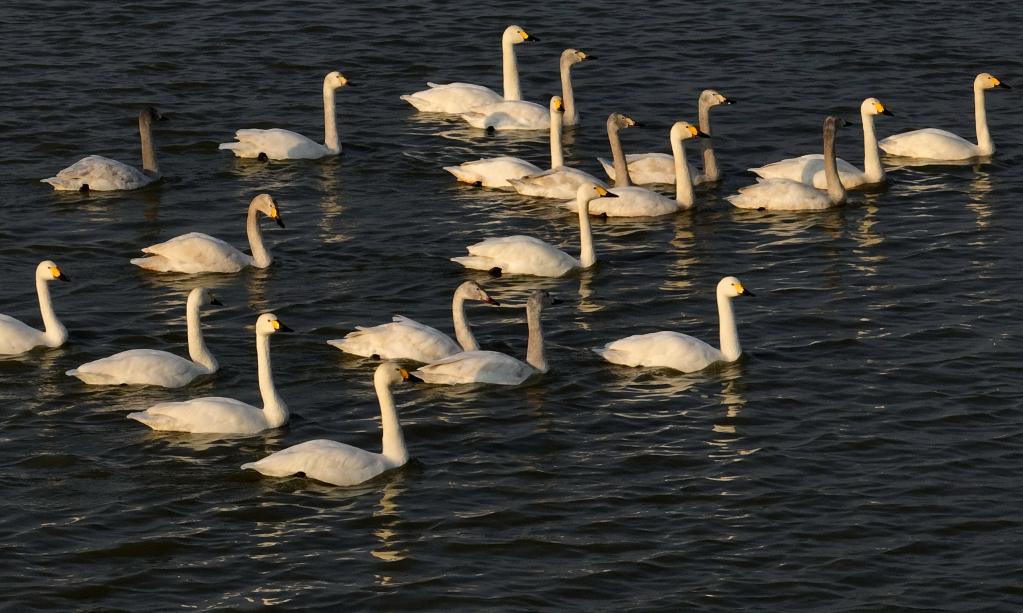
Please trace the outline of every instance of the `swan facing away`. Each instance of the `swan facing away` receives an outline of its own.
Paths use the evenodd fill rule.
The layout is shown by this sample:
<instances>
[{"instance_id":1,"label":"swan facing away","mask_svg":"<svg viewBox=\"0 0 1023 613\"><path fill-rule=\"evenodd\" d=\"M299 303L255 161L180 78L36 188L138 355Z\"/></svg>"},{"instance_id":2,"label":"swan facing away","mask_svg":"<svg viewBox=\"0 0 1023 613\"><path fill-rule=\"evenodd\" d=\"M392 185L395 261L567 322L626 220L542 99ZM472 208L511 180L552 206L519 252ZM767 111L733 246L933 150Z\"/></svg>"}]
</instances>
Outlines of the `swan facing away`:
<instances>
[{"instance_id":1,"label":"swan facing away","mask_svg":"<svg viewBox=\"0 0 1023 613\"><path fill-rule=\"evenodd\" d=\"M673 156L665 153L642 153L625 155L631 181L637 185L660 184L672 184L675 180ZM735 100L727 97L714 90L707 89L702 92L698 100L699 128L702 133L712 136L710 118L710 109L716 106L734 104ZM688 166L694 186L720 181L720 174L713 147L713 139L701 140L704 162L704 174L698 174L694 166ZM604 158L598 158L609 178L614 181L616 176L613 164Z\"/></svg>"},{"instance_id":2,"label":"swan facing away","mask_svg":"<svg viewBox=\"0 0 1023 613\"><path fill-rule=\"evenodd\" d=\"M399 97L413 106L419 111L452 114L460 114L481 106L507 100L521 100L521 95L517 62L514 46L526 42L534 42L540 40L525 32L522 28L516 25L510 25L503 31L502 38L504 98L491 89L483 86L460 82L445 84L428 83L428 89Z\"/></svg>"},{"instance_id":3,"label":"swan facing away","mask_svg":"<svg viewBox=\"0 0 1023 613\"><path fill-rule=\"evenodd\" d=\"M847 190L883 183L886 175L880 161L877 141L874 128L874 115L895 115L876 98L867 98L861 103L860 112L863 129L864 147L864 171L840 158L836 160L840 181ZM824 168L824 156L820 154L810 154L795 158L791 158L748 170L765 179L783 178L808 184L820 189L827 189L827 180Z\"/></svg>"},{"instance_id":4,"label":"swan facing away","mask_svg":"<svg viewBox=\"0 0 1023 613\"><path fill-rule=\"evenodd\" d=\"M738 208L765 210L796 211L821 211L841 205L845 202L847 194L839 177L835 151L836 130L839 125L849 125L843 120L834 116L829 116L824 120L823 129L824 151L824 169L827 181L827 191L822 191L804 183L785 178L765 179L758 179L758 183L740 189L738 193L725 198Z\"/></svg>"},{"instance_id":5,"label":"swan facing away","mask_svg":"<svg viewBox=\"0 0 1023 613\"><path fill-rule=\"evenodd\" d=\"M129 260L132 264L147 269L161 272L200 273L235 273L248 266L266 269L272 262L271 254L264 245L258 219L260 213L274 220L281 228L285 228L279 209L279 203L266 193L254 197L248 208L246 230L252 255L245 254L226 242L203 233L193 232L175 237L165 242L143 248L142 252L149 255Z\"/></svg>"},{"instance_id":6,"label":"swan facing away","mask_svg":"<svg viewBox=\"0 0 1023 613\"><path fill-rule=\"evenodd\" d=\"M525 362L502 353L491 351L473 351L459 353L417 369L414 374L427 383L454 385L458 384L481 383L504 385L519 385L535 374L548 372L548 365L544 349L544 342L540 316L545 307L560 303L546 291L537 289L528 299L526 307L529 334L527 348L527 357Z\"/></svg>"},{"instance_id":7,"label":"swan facing away","mask_svg":"<svg viewBox=\"0 0 1023 613\"><path fill-rule=\"evenodd\" d=\"M732 362L738 359L742 352L738 337L736 322L731 301L737 296L754 296L733 276L727 276L719 282L716 289L720 331L720 350L691 336L671 331L664 331L626 337L592 350L609 362L626 366L665 367L688 373L701 370L717 362Z\"/></svg>"},{"instance_id":8,"label":"swan facing away","mask_svg":"<svg viewBox=\"0 0 1023 613\"><path fill-rule=\"evenodd\" d=\"M382 453L374 453L346 444L325 439L311 440L283 449L255 462L243 464L240 468L254 470L266 476L283 477L303 473L309 478L336 486L351 486L365 482L385 472L405 465L410 459L400 424L392 391L393 386L406 382L415 382L419 379L390 361L379 365L374 374L374 384L380 407L382 435Z\"/></svg>"},{"instance_id":9,"label":"swan facing away","mask_svg":"<svg viewBox=\"0 0 1023 613\"><path fill-rule=\"evenodd\" d=\"M455 257L451 260L471 269L486 270L495 275L508 274L523 274L547 277L559 277L572 270L589 268L596 263L596 259L589 216L589 203L597 198L615 198L619 197L596 184L579 185L576 201L580 228L580 255L578 260L550 244L530 236L519 235L487 239L467 247L470 256Z\"/></svg>"},{"instance_id":10,"label":"swan facing away","mask_svg":"<svg viewBox=\"0 0 1023 613\"><path fill-rule=\"evenodd\" d=\"M407 360L425 363L433 362L463 351L476 351L479 347L466 318L464 302L468 299L494 305L500 305L475 281L466 281L456 288L452 303L452 314L457 343L448 336L433 328L399 315L395 316L392 322L370 327L360 327L343 338L326 341L331 345L346 353L367 357L378 357L385 360Z\"/></svg>"},{"instance_id":11,"label":"swan facing away","mask_svg":"<svg viewBox=\"0 0 1023 613\"><path fill-rule=\"evenodd\" d=\"M157 404L143 411L128 414L128 418L141 422L154 430L195 433L254 434L282 426L288 422L289 416L288 408L276 391L271 370L269 337L279 332L291 332L273 313L263 313L257 320L255 325L259 387L264 405L262 409L234 399L221 397L204 397L182 402L170 402Z\"/></svg>"},{"instance_id":12,"label":"swan facing away","mask_svg":"<svg viewBox=\"0 0 1023 613\"><path fill-rule=\"evenodd\" d=\"M150 385L175 388L187 385L198 377L211 374L218 370L218 363L208 349L203 338L200 319L200 307L207 305L223 305L207 289L198 287L190 291L187 301L186 314L190 360L165 351L146 349L136 349L124 351L108 357L83 364L77 368L67 371L67 375L76 377L87 384L98 385Z\"/></svg>"},{"instance_id":13,"label":"swan facing away","mask_svg":"<svg viewBox=\"0 0 1023 613\"><path fill-rule=\"evenodd\" d=\"M996 150L988 128L985 103L985 90L998 88L1012 89L1007 85L989 73L981 73L976 76L973 84L975 121L977 144L973 144L959 136L944 130L929 128L911 131L891 136L880 141L879 146L887 155L939 161L954 161L992 155Z\"/></svg>"},{"instance_id":14,"label":"swan facing away","mask_svg":"<svg viewBox=\"0 0 1023 613\"><path fill-rule=\"evenodd\" d=\"M8 315L0 314L0 355L18 355L39 346L58 347L64 344L68 336L66 329L58 319L52 304L48 283L55 280L70 281L53 261L45 260L37 265L35 273L36 288L40 310L45 330L39 331Z\"/></svg>"},{"instance_id":15,"label":"swan facing away","mask_svg":"<svg viewBox=\"0 0 1023 613\"><path fill-rule=\"evenodd\" d=\"M152 133L152 122L166 120L155 107L148 107L139 113L139 128L142 152L142 170L112 159L96 155L91 155L58 172L56 176L40 180L59 191L109 191L138 189L159 180L161 176L154 149Z\"/></svg>"},{"instance_id":16,"label":"swan facing away","mask_svg":"<svg viewBox=\"0 0 1023 613\"><path fill-rule=\"evenodd\" d=\"M235 134L236 142L220 143L219 150L232 150L236 157L277 160L298 159L317 159L340 154L342 148L339 139L336 116L335 90L345 86L352 86L351 82L338 71L332 71L325 76L323 83L324 126L324 144L320 144L301 134L285 129L240 129Z\"/></svg>"}]
</instances>

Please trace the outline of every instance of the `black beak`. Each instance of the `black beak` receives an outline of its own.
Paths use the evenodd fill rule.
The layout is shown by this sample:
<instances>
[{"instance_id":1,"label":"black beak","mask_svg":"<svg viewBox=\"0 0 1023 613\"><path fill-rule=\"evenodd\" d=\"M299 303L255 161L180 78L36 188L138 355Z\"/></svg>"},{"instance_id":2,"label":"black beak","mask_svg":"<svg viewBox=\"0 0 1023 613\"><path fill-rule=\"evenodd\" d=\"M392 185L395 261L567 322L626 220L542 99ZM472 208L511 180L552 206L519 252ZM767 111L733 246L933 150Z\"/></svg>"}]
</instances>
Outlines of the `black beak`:
<instances>
[{"instance_id":1,"label":"black beak","mask_svg":"<svg viewBox=\"0 0 1023 613\"><path fill-rule=\"evenodd\" d=\"M488 304L495 306L500 306L500 302L488 296L484 301L487 305Z\"/></svg>"},{"instance_id":2,"label":"black beak","mask_svg":"<svg viewBox=\"0 0 1023 613\"><path fill-rule=\"evenodd\" d=\"M224 304L215 297L211 296L210 299L210 305L221 306Z\"/></svg>"},{"instance_id":3,"label":"black beak","mask_svg":"<svg viewBox=\"0 0 1023 613\"><path fill-rule=\"evenodd\" d=\"M587 56L582 59L587 60L592 60L597 59L597 56L591 55L585 55Z\"/></svg>"},{"instance_id":4,"label":"black beak","mask_svg":"<svg viewBox=\"0 0 1023 613\"><path fill-rule=\"evenodd\" d=\"M557 298L552 298L551 300L551 304L554 305L562 304L564 302L563 301Z\"/></svg>"},{"instance_id":5,"label":"black beak","mask_svg":"<svg viewBox=\"0 0 1023 613\"><path fill-rule=\"evenodd\" d=\"M410 372L408 373L408 377L406 380L410 383L421 383L425 382L419 377Z\"/></svg>"},{"instance_id":6,"label":"black beak","mask_svg":"<svg viewBox=\"0 0 1023 613\"><path fill-rule=\"evenodd\" d=\"M839 118L837 125L840 127L854 126L858 124L855 123L842 118Z\"/></svg>"},{"instance_id":7,"label":"black beak","mask_svg":"<svg viewBox=\"0 0 1023 613\"><path fill-rule=\"evenodd\" d=\"M346 87L356 86L357 84L352 82L349 80L347 80L345 84Z\"/></svg>"},{"instance_id":8,"label":"black beak","mask_svg":"<svg viewBox=\"0 0 1023 613\"><path fill-rule=\"evenodd\" d=\"M528 35L527 36L524 40L528 42L540 42L540 39L531 35L526 34Z\"/></svg>"},{"instance_id":9,"label":"black beak","mask_svg":"<svg viewBox=\"0 0 1023 613\"><path fill-rule=\"evenodd\" d=\"M727 105L736 104L737 100L729 98L725 97L722 103L723 104Z\"/></svg>"},{"instance_id":10,"label":"black beak","mask_svg":"<svg viewBox=\"0 0 1023 613\"><path fill-rule=\"evenodd\" d=\"M890 116L894 116L894 113L887 109L883 110L881 114L883 115Z\"/></svg>"},{"instance_id":11,"label":"black beak","mask_svg":"<svg viewBox=\"0 0 1023 613\"><path fill-rule=\"evenodd\" d=\"M1009 90L1013 89L1009 86L1009 85L1001 81L997 87Z\"/></svg>"},{"instance_id":12,"label":"black beak","mask_svg":"<svg viewBox=\"0 0 1023 613\"><path fill-rule=\"evenodd\" d=\"M743 292L739 295L746 297L755 297L755 294L744 288L743 287Z\"/></svg>"},{"instance_id":13,"label":"black beak","mask_svg":"<svg viewBox=\"0 0 1023 613\"><path fill-rule=\"evenodd\" d=\"M642 123L637 121L633 121L633 124L630 126L625 126L628 127L636 127L641 128L646 126Z\"/></svg>"},{"instance_id":14,"label":"black beak","mask_svg":"<svg viewBox=\"0 0 1023 613\"><path fill-rule=\"evenodd\" d=\"M706 138L712 138L707 134L701 130L697 129L697 137Z\"/></svg>"},{"instance_id":15,"label":"black beak","mask_svg":"<svg viewBox=\"0 0 1023 613\"><path fill-rule=\"evenodd\" d=\"M281 217L279 215L274 219L278 226L282 227L280 228L284 228L286 227Z\"/></svg>"},{"instance_id":16,"label":"black beak","mask_svg":"<svg viewBox=\"0 0 1023 613\"><path fill-rule=\"evenodd\" d=\"M294 332L294 330L282 323L278 321L278 326L277 330L283 332Z\"/></svg>"},{"instance_id":17,"label":"black beak","mask_svg":"<svg viewBox=\"0 0 1023 613\"><path fill-rule=\"evenodd\" d=\"M617 198L620 197L616 194L612 192L608 191L605 195L600 197L613 198Z\"/></svg>"},{"instance_id":18,"label":"black beak","mask_svg":"<svg viewBox=\"0 0 1023 613\"><path fill-rule=\"evenodd\" d=\"M58 279L65 282L70 282L70 279L62 272L57 276L57 280Z\"/></svg>"}]
</instances>

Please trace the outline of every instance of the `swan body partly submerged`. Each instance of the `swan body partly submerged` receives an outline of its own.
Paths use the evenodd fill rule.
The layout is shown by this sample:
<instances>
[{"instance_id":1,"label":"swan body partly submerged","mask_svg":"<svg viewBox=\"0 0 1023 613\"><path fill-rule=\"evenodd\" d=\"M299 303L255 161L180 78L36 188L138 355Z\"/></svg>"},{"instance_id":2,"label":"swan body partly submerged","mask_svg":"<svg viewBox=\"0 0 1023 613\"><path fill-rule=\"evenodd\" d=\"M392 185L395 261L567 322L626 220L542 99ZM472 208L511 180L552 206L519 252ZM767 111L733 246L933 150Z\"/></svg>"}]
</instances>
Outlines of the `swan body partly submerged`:
<instances>
[{"instance_id":1,"label":"swan body partly submerged","mask_svg":"<svg viewBox=\"0 0 1023 613\"><path fill-rule=\"evenodd\" d=\"M36 347L44 346L53 348L63 345L68 336L66 328L61 324L54 310L48 284L53 280L69 281L68 277L62 273L58 266L51 260L45 260L38 264L35 271L35 282L40 310L45 329L40 331L8 315L0 314L0 355L16 355L24 353Z\"/></svg>"}]
</instances>

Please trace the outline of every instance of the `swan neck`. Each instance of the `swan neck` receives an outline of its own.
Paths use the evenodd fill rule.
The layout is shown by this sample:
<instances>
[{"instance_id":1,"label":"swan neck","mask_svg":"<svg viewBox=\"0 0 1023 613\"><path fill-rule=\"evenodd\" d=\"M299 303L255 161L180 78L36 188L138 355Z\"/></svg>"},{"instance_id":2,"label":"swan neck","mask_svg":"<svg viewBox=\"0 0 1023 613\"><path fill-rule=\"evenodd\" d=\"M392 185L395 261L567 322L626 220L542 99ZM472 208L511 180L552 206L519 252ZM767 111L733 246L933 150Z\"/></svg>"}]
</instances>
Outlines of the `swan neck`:
<instances>
[{"instance_id":1,"label":"swan neck","mask_svg":"<svg viewBox=\"0 0 1023 613\"><path fill-rule=\"evenodd\" d=\"M578 122L578 115L574 101L574 91L571 76L571 71L572 61L567 57L561 57L560 74L562 89L562 95L564 107L564 124L568 126L575 126Z\"/></svg>"},{"instance_id":2,"label":"swan neck","mask_svg":"<svg viewBox=\"0 0 1023 613\"><path fill-rule=\"evenodd\" d=\"M409 456L398 417L393 394L389 384L385 381L374 382L380 407L382 434L382 456L396 467L404 464L408 461Z\"/></svg>"},{"instance_id":3,"label":"swan neck","mask_svg":"<svg viewBox=\"0 0 1023 613\"><path fill-rule=\"evenodd\" d=\"M160 176L160 171L156 156L153 141L151 120L147 111L139 116L139 125L142 155L142 166L144 171L151 176Z\"/></svg>"},{"instance_id":4,"label":"swan neck","mask_svg":"<svg viewBox=\"0 0 1023 613\"><path fill-rule=\"evenodd\" d=\"M990 135L986 115L986 110L984 89L978 85L974 85L974 92L975 116L977 142L980 154L983 155L990 155L994 153L995 147Z\"/></svg>"},{"instance_id":5,"label":"swan neck","mask_svg":"<svg viewBox=\"0 0 1023 613\"><path fill-rule=\"evenodd\" d=\"M863 129L864 153L864 173L869 183L879 183L883 181L885 177L885 172L881 164L875 131L874 116L864 110L860 112Z\"/></svg>"},{"instance_id":6,"label":"swan neck","mask_svg":"<svg viewBox=\"0 0 1023 613\"><path fill-rule=\"evenodd\" d=\"M253 259L253 265L260 268L266 268L271 264L272 258L264 244L258 218L259 212L255 203L249 206L246 225L246 231Z\"/></svg>"},{"instance_id":7,"label":"swan neck","mask_svg":"<svg viewBox=\"0 0 1023 613\"><path fill-rule=\"evenodd\" d=\"M679 139L672 139L671 146L672 144L673 159L675 168L676 186L676 200L680 208L687 209L692 207L694 203L694 191L693 186L685 156L685 149L683 140Z\"/></svg>"},{"instance_id":8,"label":"swan neck","mask_svg":"<svg viewBox=\"0 0 1023 613\"><path fill-rule=\"evenodd\" d=\"M609 120L608 129L608 137L611 149L613 160L613 165L615 172L615 187L627 187L632 185L625 156L620 142L619 133L619 127Z\"/></svg>"},{"instance_id":9,"label":"swan neck","mask_svg":"<svg viewBox=\"0 0 1023 613\"><path fill-rule=\"evenodd\" d=\"M720 349L726 362L731 362L736 360L740 357L742 352L738 336L737 327L732 304L732 299L719 292L717 298L719 318L720 338Z\"/></svg>"},{"instance_id":10,"label":"swan neck","mask_svg":"<svg viewBox=\"0 0 1023 613\"><path fill-rule=\"evenodd\" d=\"M837 167L837 161L835 149L835 142L836 136L834 127L826 126L824 129L824 167L827 185L827 193L830 200L833 204L840 204L845 202L846 196L846 191L840 179Z\"/></svg>"},{"instance_id":11,"label":"swan neck","mask_svg":"<svg viewBox=\"0 0 1023 613\"><path fill-rule=\"evenodd\" d=\"M704 177L707 182L717 182L720 178L720 172L718 168L714 151L712 138L701 138L700 143L703 156L704 166ZM710 106L706 101L701 98L698 111L700 130L709 136L712 136L710 117Z\"/></svg>"},{"instance_id":12,"label":"swan neck","mask_svg":"<svg viewBox=\"0 0 1023 613\"><path fill-rule=\"evenodd\" d=\"M457 293L453 298L452 307L452 314L455 333L457 341L464 351L476 351L480 349L477 341L469 325L465 311L465 298Z\"/></svg>"},{"instance_id":13,"label":"swan neck","mask_svg":"<svg viewBox=\"0 0 1023 613\"><path fill-rule=\"evenodd\" d=\"M325 83L323 89L324 119L324 128L325 132L324 141L325 146L330 152L335 154L340 152L339 134L337 128L336 116L335 89Z\"/></svg>"},{"instance_id":14,"label":"swan neck","mask_svg":"<svg viewBox=\"0 0 1023 613\"><path fill-rule=\"evenodd\" d=\"M503 56L503 77L504 99L516 101L521 99L521 94L515 49L515 45L506 38L502 40Z\"/></svg>"},{"instance_id":15,"label":"swan neck","mask_svg":"<svg viewBox=\"0 0 1023 613\"><path fill-rule=\"evenodd\" d=\"M207 348L202 331L200 315L200 300L197 295L194 299L190 296L186 308L186 317L189 355L191 360L205 368L208 373L214 373L218 368L218 363Z\"/></svg>"},{"instance_id":16,"label":"swan neck","mask_svg":"<svg viewBox=\"0 0 1023 613\"><path fill-rule=\"evenodd\" d=\"M257 353L258 377L261 396L264 404L263 412L270 428L276 428L287 423L289 414L287 406L278 394L272 376L272 367L270 355L270 344L269 335L264 335L257 333L256 339Z\"/></svg>"},{"instance_id":17,"label":"swan neck","mask_svg":"<svg viewBox=\"0 0 1023 613\"><path fill-rule=\"evenodd\" d=\"M563 123L562 113L552 110L550 113L551 117L550 134L551 168L554 169L564 165L562 145Z\"/></svg>"},{"instance_id":18,"label":"swan neck","mask_svg":"<svg viewBox=\"0 0 1023 613\"><path fill-rule=\"evenodd\" d=\"M62 345L66 340L68 335L66 329L59 320L54 310L47 280L37 278L36 283L36 287L41 315L44 325L44 334L46 345L50 347L56 347Z\"/></svg>"},{"instance_id":19,"label":"swan neck","mask_svg":"<svg viewBox=\"0 0 1023 613\"><path fill-rule=\"evenodd\" d=\"M544 346L543 332L540 317L540 309L532 306L527 306L528 343L527 344L527 363L539 372L544 373L548 371L548 365L545 353Z\"/></svg>"},{"instance_id":20,"label":"swan neck","mask_svg":"<svg viewBox=\"0 0 1023 613\"><path fill-rule=\"evenodd\" d=\"M594 265L597 260L593 241L589 210L591 199L581 195L577 197L577 206L579 219L580 235L580 254L579 258L582 269L588 268Z\"/></svg>"}]
</instances>

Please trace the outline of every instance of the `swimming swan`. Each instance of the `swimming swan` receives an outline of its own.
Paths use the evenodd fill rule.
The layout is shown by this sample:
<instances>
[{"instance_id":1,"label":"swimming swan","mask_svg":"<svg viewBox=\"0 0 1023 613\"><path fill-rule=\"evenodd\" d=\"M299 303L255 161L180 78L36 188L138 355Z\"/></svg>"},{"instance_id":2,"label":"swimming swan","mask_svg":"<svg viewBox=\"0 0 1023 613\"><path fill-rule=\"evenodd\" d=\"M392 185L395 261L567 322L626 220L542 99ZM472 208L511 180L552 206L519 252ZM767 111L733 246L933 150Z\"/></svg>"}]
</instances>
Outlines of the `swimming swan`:
<instances>
[{"instance_id":1,"label":"swimming swan","mask_svg":"<svg viewBox=\"0 0 1023 613\"><path fill-rule=\"evenodd\" d=\"M163 272L178 272L191 274L208 272L227 273L237 272L247 266L266 268L272 263L272 257L264 245L258 219L259 212L273 219L281 228L285 227L280 214L278 204L269 194L260 194L251 201L248 209L246 229L252 256L246 254L221 240L202 233L194 232L175 237L165 242L142 248L143 252L151 255L130 260L132 264L146 269Z\"/></svg>"},{"instance_id":2,"label":"swimming swan","mask_svg":"<svg viewBox=\"0 0 1023 613\"><path fill-rule=\"evenodd\" d=\"M504 385L518 385L535 374L548 372L548 365L544 351L544 342L540 319L544 307L560 303L546 291L537 289L528 299L526 308L529 334L526 363L502 353L491 351L480 351L462 352L419 368L413 373L424 381L429 383L450 385L455 384L484 383Z\"/></svg>"},{"instance_id":3,"label":"swimming swan","mask_svg":"<svg viewBox=\"0 0 1023 613\"><path fill-rule=\"evenodd\" d=\"M850 189L883 183L885 179L885 173L880 161L878 147L874 129L874 115L894 115L877 98L867 98L861 103L860 112L863 129L864 149L864 171L840 158L836 160L841 183L846 189ZM757 168L747 169L764 179L783 178L808 184L820 189L827 189L827 181L824 170L824 158L822 154L809 154L796 158L786 159Z\"/></svg>"},{"instance_id":4,"label":"swimming swan","mask_svg":"<svg viewBox=\"0 0 1023 613\"><path fill-rule=\"evenodd\" d=\"M847 125L845 121L830 115L824 121L823 127L824 145L824 166L827 182L827 191L822 191L804 183L787 179L758 179L758 183L742 188L738 193L725 198L738 208L765 210L800 211L820 211L844 204L846 198L846 192L839 178L835 150L836 129L838 125Z\"/></svg>"},{"instance_id":5,"label":"swimming swan","mask_svg":"<svg viewBox=\"0 0 1023 613\"><path fill-rule=\"evenodd\" d=\"M428 83L428 89L399 97L415 107L418 111L453 114L463 113L483 105L496 103L505 100L521 100L521 95L516 56L514 46L526 42L534 42L540 40L525 32L522 28L516 25L509 25L502 34L504 98L491 89L483 86L460 82L445 84Z\"/></svg>"},{"instance_id":6,"label":"swimming swan","mask_svg":"<svg viewBox=\"0 0 1023 613\"><path fill-rule=\"evenodd\" d=\"M675 182L674 163L672 155L661 153L639 153L626 156L631 181L637 185L658 184L669 184ZM694 185L717 182L721 179L713 147L713 139L700 140L704 161L704 174L698 174L694 166L690 164L689 169ZM698 105L700 131L711 136L710 109L716 106L734 104L735 100L724 96L716 91L707 89L700 94ZM615 180L614 164L603 158L598 158L609 178Z\"/></svg>"},{"instance_id":7,"label":"swimming swan","mask_svg":"<svg viewBox=\"0 0 1023 613\"><path fill-rule=\"evenodd\" d=\"M153 144L152 131L152 122L166 120L156 108L148 107L139 113L139 128L142 152L142 166L141 170L112 159L96 155L91 155L58 172L56 176L40 180L51 185L57 191L109 191L138 189L159 180L161 176Z\"/></svg>"},{"instance_id":8,"label":"swimming swan","mask_svg":"<svg viewBox=\"0 0 1023 613\"><path fill-rule=\"evenodd\" d=\"M136 349L124 351L111 356L83 364L77 368L66 371L67 375L76 377L87 384L98 385L150 385L174 388L186 385L199 376L212 374L218 370L218 363L208 349L203 338L200 319L200 307L207 305L223 305L207 290L198 286L189 293L186 309L188 336L189 360L165 351L146 349Z\"/></svg>"},{"instance_id":9,"label":"swimming swan","mask_svg":"<svg viewBox=\"0 0 1023 613\"><path fill-rule=\"evenodd\" d=\"M236 142L220 143L219 150L232 150L236 157L278 160L297 159L317 159L340 154L342 147L339 140L336 115L335 90L345 86L352 86L349 80L338 71L332 71L325 76L323 83L324 124L324 144L320 144L301 134L289 130L276 128L268 129L240 129L235 134Z\"/></svg>"},{"instance_id":10,"label":"swimming swan","mask_svg":"<svg viewBox=\"0 0 1023 613\"><path fill-rule=\"evenodd\" d=\"M503 100L476 108L461 115L463 119L473 127L481 129L502 131L511 130L545 130L551 123L551 112L539 104L520 100ZM569 127L578 124L578 113L575 106L574 95L571 79L571 66L593 57L574 49L567 49L561 55L560 68L565 108L564 124Z\"/></svg>"},{"instance_id":11,"label":"swimming swan","mask_svg":"<svg viewBox=\"0 0 1023 613\"><path fill-rule=\"evenodd\" d=\"M43 331L37 330L8 315L0 314L0 355L18 355L39 346L58 347L64 344L68 336L66 329L57 318L52 303L48 283L54 280L69 281L68 277L64 275L53 261L46 260L38 264L35 273L36 286L39 305L44 327Z\"/></svg>"},{"instance_id":12,"label":"swimming swan","mask_svg":"<svg viewBox=\"0 0 1023 613\"><path fill-rule=\"evenodd\" d=\"M230 398L218 397L204 397L182 402L170 402L157 404L143 411L128 414L128 418L141 422L154 430L197 433L240 434L254 434L285 425L289 418L288 408L276 391L271 370L269 337L281 331L292 331L272 313L263 313L257 320L255 325L259 387L264 405L262 409Z\"/></svg>"},{"instance_id":13,"label":"swimming swan","mask_svg":"<svg viewBox=\"0 0 1023 613\"><path fill-rule=\"evenodd\" d=\"M687 373L699 371L716 362L732 362L738 359L742 352L738 337L736 323L731 302L733 298L740 296L754 296L733 276L727 276L719 282L716 289L720 331L720 350L691 336L671 331L664 331L626 337L592 350L609 362L626 366L667 367Z\"/></svg>"},{"instance_id":14,"label":"swimming swan","mask_svg":"<svg viewBox=\"0 0 1023 613\"><path fill-rule=\"evenodd\" d=\"M976 145L954 134L943 130L930 128L917 130L891 136L880 141L879 145L888 155L940 161L964 160L975 157L992 155L995 151L995 146L991 138L987 123L984 90L997 88L1011 89L1008 85L988 73L981 73L976 76L973 87L974 95L976 136L978 141Z\"/></svg>"},{"instance_id":15,"label":"swimming swan","mask_svg":"<svg viewBox=\"0 0 1023 613\"><path fill-rule=\"evenodd\" d=\"M559 277L575 269L590 268L596 261L588 209L590 202L597 198L615 198L619 197L596 184L578 186L576 199L580 228L580 255L578 260L550 244L533 237L520 235L487 239L467 247L470 256L455 257L451 260L471 269L486 270L496 275L507 274L523 274L548 277Z\"/></svg>"},{"instance_id":16,"label":"swimming swan","mask_svg":"<svg viewBox=\"0 0 1023 613\"><path fill-rule=\"evenodd\" d=\"M255 462L243 464L240 468L254 470L266 476L284 477L303 472L308 478L338 486L353 486L369 480L387 471L405 465L410 459L400 424L391 387L407 381L414 382L418 379L393 363L383 363L375 370L374 383L380 407L382 436L382 453L374 453L346 444L324 439L311 440L283 449Z\"/></svg>"},{"instance_id":17,"label":"swimming swan","mask_svg":"<svg viewBox=\"0 0 1023 613\"><path fill-rule=\"evenodd\" d=\"M692 138L706 136L693 125L683 121L677 122L672 126L669 136L673 153L676 182L676 198L673 200L647 188L632 186L625 160L617 134L618 128L636 124L630 118L617 114L612 114L608 120L608 131L616 172L616 186L610 190L619 198L615 199L600 198L593 201L589 207L590 214L613 217L660 216L691 208L694 203L694 193L688 165L685 156L684 141ZM576 201L569 201L562 206L571 210L577 210Z\"/></svg>"},{"instance_id":18,"label":"swimming swan","mask_svg":"<svg viewBox=\"0 0 1023 613\"><path fill-rule=\"evenodd\" d=\"M466 318L464 302L468 299L498 305L479 284L473 281L466 281L457 287L452 302L452 314L457 343L448 336L435 329L400 315L394 316L392 322L366 328L361 326L341 339L330 340L326 342L346 353L367 357L378 357L385 360L408 360L426 363L433 362L463 351L476 351L479 347Z\"/></svg>"}]
</instances>

